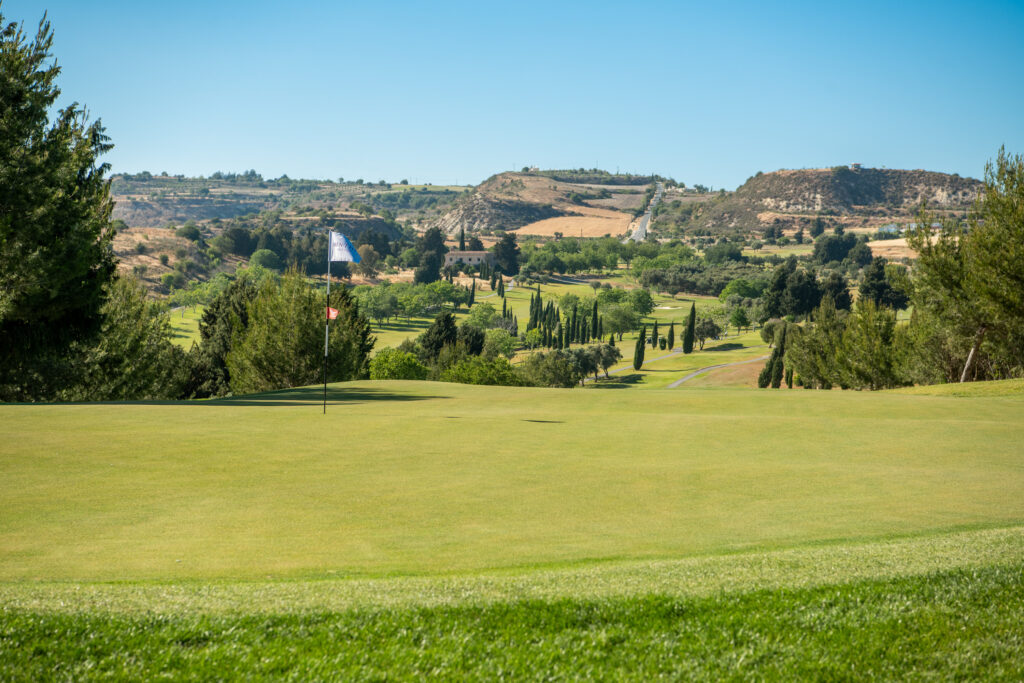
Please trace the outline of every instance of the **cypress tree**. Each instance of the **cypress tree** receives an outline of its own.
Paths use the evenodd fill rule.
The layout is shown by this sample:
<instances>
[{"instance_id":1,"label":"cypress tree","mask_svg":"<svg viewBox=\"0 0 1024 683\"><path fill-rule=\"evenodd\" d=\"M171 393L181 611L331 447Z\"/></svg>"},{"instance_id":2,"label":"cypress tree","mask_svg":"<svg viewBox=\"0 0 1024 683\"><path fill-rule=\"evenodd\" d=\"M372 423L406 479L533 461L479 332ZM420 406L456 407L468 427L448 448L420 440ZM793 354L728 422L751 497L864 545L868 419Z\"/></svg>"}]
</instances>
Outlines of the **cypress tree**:
<instances>
[{"instance_id":1,"label":"cypress tree","mask_svg":"<svg viewBox=\"0 0 1024 683\"><path fill-rule=\"evenodd\" d=\"M586 343L589 339L589 335L588 320L586 317L582 317L580 322L581 328L580 335L580 339L581 343Z\"/></svg>"},{"instance_id":2,"label":"cypress tree","mask_svg":"<svg viewBox=\"0 0 1024 683\"><path fill-rule=\"evenodd\" d=\"M673 320L670 324L670 328L667 337L667 343L669 351L674 350L675 339L674 324Z\"/></svg>"},{"instance_id":3,"label":"cypress tree","mask_svg":"<svg viewBox=\"0 0 1024 683\"><path fill-rule=\"evenodd\" d=\"M502 302L502 317L503 319L508 317L507 313L507 301L503 299Z\"/></svg>"},{"instance_id":4,"label":"cypress tree","mask_svg":"<svg viewBox=\"0 0 1024 683\"><path fill-rule=\"evenodd\" d=\"M598 338L598 305L596 299L595 299L592 310L590 330L593 338Z\"/></svg>"},{"instance_id":5,"label":"cypress tree","mask_svg":"<svg viewBox=\"0 0 1024 683\"><path fill-rule=\"evenodd\" d=\"M598 320L598 332L597 336L599 339L604 336L603 335L603 316L601 316Z\"/></svg>"},{"instance_id":6,"label":"cypress tree","mask_svg":"<svg viewBox=\"0 0 1024 683\"><path fill-rule=\"evenodd\" d=\"M556 348L560 349L564 348L563 339L563 329L560 321L556 327Z\"/></svg>"},{"instance_id":7,"label":"cypress tree","mask_svg":"<svg viewBox=\"0 0 1024 683\"><path fill-rule=\"evenodd\" d=\"M683 352L686 354L692 353L695 336L695 304L692 303L690 312L684 334L683 341Z\"/></svg>"},{"instance_id":8,"label":"cypress tree","mask_svg":"<svg viewBox=\"0 0 1024 683\"><path fill-rule=\"evenodd\" d=\"M471 287L469 297L468 306L471 307L475 302L476 280L474 275Z\"/></svg>"},{"instance_id":9,"label":"cypress tree","mask_svg":"<svg viewBox=\"0 0 1024 683\"><path fill-rule=\"evenodd\" d=\"M575 305L572 311L569 334L569 342L570 344L578 340L578 330L577 309Z\"/></svg>"},{"instance_id":10,"label":"cypress tree","mask_svg":"<svg viewBox=\"0 0 1024 683\"><path fill-rule=\"evenodd\" d=\"M784 373L784 363L783 356L785 352L786 338L786 327L782 326L777 345L773 351L771 361L772 361L771 376L771 387L776 389L780 388Z\"/></svg>"},{"instance_id":11,"label":"cypress tree","mask_svg":"<svg viewBox=\"0 0 1024 683\"><path fill-rule=\"evenodd\" d=\"M651 340L652 349L657 349L659 336L658 331L658 323L656 320L653 325Z\"/></svg>"},{"instance_id":12,"label":"cypress tree","mask_svg":"<svg viewBox=\"0 0 1024 683\"><path fill-rule=\"evenodd\" d=\"M608 344L613 347L615 347L615 344L614 333L610 333L609 338Z\"/></svg>"},{"instance_id":13,"label":"cypress tree","mask_svg":"<svg viewBox=\"0 0 1024 683\"><path fill-rule=\"evenodd\" d=\"M460 230L459 247L459 251L465 251L465 229L464 227Z\"/></svg>"},{"instance_id":14,"label":"cypress tree","mask_svg":"<svg viewBox=\"0 0 1024 683\"><path fill-rule=\"evenodd\" d=\"M646 328L644 325L637 339L634 351L633 364L634 369L637 370L641 369L644 358L646 335Z\"/></svg>"}]
</instances>

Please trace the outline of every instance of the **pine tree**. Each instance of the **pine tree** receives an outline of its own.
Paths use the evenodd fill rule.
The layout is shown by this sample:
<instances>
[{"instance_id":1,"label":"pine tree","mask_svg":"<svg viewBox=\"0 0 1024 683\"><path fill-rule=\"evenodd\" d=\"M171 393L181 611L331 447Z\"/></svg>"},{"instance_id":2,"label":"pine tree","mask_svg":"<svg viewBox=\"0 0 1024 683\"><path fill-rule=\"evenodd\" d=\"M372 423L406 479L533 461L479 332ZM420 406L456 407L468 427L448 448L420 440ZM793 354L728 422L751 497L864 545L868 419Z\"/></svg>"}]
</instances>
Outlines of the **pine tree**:
<instances>
[{"instance_id":1,"label":"pine tree","mask_svg":"<svg viewBox=\"0 0 1024 683\"><path fill-rule=\"evenodd\" d=\"M658 323L656 320L653 325L652 333L651 338L651 346L653 350L657 348L659 336L658 331Z\"/></svg>"},{"instance_id":2,"label":"pine tree","mask_svg":"<svg viewBox=\"0 0 1024 683\"><path fill-rule=\"evenodd\" d=\"M640 370L642 366L644 359L646 336L646 328L644 325L637 339L634 351L633 366L635 370Z\"/></svg>"},{"instance_id":3,"label":"pine tree","mask_svg":"<svg viewBox=\"0 0 1024 683\"><path fill-rule=\"evenodd\" d=\"M670 324L670 328L668 332L667 339L667 346L670 351L674 349L675 341L674 320Z\"/></svg>"},{"instance_id":4,"label":"pine tree","mask_svg":"<svg viewBox=\"0 0 1024 683\"><path fill-rule=\"evenodd\" d=\"M103 177L110 167L97 159L112 148L100 122L88 123L86 111L75 103L61 110L55 107L60 91L55 82L61 70L50 56L53 35L48 22L41 23L35 37L29 41L19 27L0 16L0 401L28 401L52 398L73 379L71 375L80 369L71 350L75 345L92 344L101 331L107 289L115 277L116 266L112 245L110 182Z\"/></svg>"},{"instance_id":5,"label":"pine tree","mask_svg":"<svg viewBox=\"0 0 1024 683\"><path fill-rule=\"evenodd\" d=\"M695 304L692 303L683 339L683 352L686 354L692 353L695 336Z\"/></svg>"}]
</instances>

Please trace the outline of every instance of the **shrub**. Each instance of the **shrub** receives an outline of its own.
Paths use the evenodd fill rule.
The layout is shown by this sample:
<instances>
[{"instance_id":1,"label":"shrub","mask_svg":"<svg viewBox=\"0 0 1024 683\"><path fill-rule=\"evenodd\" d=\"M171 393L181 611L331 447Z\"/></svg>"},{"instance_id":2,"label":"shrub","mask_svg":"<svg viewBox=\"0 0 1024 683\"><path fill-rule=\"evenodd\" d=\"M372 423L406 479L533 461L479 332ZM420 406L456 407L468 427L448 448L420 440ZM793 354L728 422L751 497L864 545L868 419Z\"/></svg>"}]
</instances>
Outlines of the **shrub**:
<instances>
[{"instance_id":1,"label":"shrub","mask_svg":"<svg viewBox=\"0 0 1024 683\"><path fill-rule=\"evenodd\" d=\"M427 367L420 363L415 354L392 348L383 348L370 360L369 371L371 380L422 380L426 378L428 371Z\"/></svg>"}]
</instances>

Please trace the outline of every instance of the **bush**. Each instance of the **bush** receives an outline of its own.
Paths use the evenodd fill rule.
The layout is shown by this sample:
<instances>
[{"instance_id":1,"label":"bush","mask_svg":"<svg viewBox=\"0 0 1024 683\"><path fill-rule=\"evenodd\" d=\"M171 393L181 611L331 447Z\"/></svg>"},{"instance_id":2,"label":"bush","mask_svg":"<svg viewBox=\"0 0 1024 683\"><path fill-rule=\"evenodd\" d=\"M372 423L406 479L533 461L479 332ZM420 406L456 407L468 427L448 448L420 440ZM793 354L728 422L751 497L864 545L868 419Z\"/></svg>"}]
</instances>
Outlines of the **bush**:
<instances>
[{"instance_id":1,"label":"bush","mask_svg":"<svg viewBox=\"0 0 1024 683\"><path fill-rule=\"evenodd\" d=\"M260 249L253 253L250 259L250 265L256 265L271 270L280 270L282 266L280 259L274 252L268 249Z\"/></svg>"},{"instance_id":2,"label":"bush","mask_svg":"<svg viewBox=\"0 0 1024 683\"><path fill-rule=\"evenodd\" d=\"M441 381L480 385L520 386L525 383L506 358L500 357L488 360L478 356L471 356L461 360L444 371L441 376Z\"/></svg>"},{"instance_id":3,"label":"bush","mask_svg":"<svg viewBox=\"0 0 1024 683\"><path fill-rule=\"evenodd\" d=\"M422 380L426 379L428 371L427 367L420 363L415 354L392 348L383 348L370 360L369 371L371 380Z\"/></svg>"}]
</instances>

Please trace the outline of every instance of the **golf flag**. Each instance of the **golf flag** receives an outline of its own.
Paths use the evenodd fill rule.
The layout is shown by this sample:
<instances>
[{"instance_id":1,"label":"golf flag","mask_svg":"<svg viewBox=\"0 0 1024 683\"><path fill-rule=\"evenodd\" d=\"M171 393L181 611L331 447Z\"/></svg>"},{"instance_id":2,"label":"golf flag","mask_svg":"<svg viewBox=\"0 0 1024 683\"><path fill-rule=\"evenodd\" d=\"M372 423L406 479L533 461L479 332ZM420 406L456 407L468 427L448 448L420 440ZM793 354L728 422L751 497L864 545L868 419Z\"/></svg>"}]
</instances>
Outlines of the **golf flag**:
<instances>
[{"instance_id":1,"label":"golf flag","mask_svg":"<svg viewBox=\"0 0 1024 683\"><path fill-rule=\"evenodd\" d=\"M330 230L329 261L334 262L340 261L358 263L361 261L361 257L356 249L345 235Z\"/></svg>"},{"instance_id":2,"label":"golf flag","mask_svg":"<svg viewBox=\"0 0 1024 683\"><path fill-rule=\"evenodd\" d=\"M334 320L338 318L339 313L338 309L330 308L332 307L327 307L326 312L328 320Z\"/></svg>"}]
</instances>

